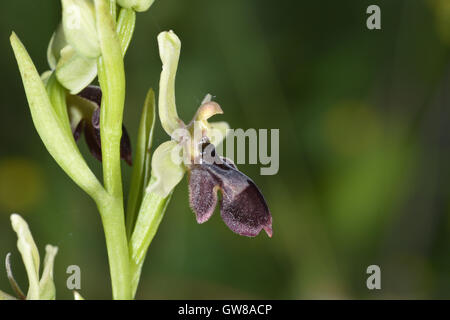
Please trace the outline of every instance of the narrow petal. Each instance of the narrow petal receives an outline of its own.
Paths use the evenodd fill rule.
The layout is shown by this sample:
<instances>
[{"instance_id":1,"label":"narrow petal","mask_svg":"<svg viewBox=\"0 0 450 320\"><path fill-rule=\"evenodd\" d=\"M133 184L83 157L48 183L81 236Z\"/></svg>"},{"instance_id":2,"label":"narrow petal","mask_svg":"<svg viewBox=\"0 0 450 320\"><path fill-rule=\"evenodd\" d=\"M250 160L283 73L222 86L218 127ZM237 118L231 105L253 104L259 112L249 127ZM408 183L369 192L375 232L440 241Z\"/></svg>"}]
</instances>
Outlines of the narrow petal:
<instances>
[{"instance_id":1,"label":"narrow petal","mask_svg":"<svg viewBox=\"0 0 450 320\"><path fill-rule=\"evenodd\" d=\"M91 121L92 125L95 129L100 130L100 107L99 107L95 109L92 115Z\"/></svg>"},{"instance_id":2,"label":"narrow petal","mask_svg":"<svg viewBox=\"0 0 450 320\"><path fill-rule=\"evenodd\" d=\"M84 128L84 122L83 120L78 123L78 124L72 131L74 139L77 142L79 139Z\"/></svg>"},{"instance_id":3,"label":"narrow petal","mask_svg":"<svg viewBox=\"0 0 450 320\"><path fill-rule=\"evenodd\" d=\"M21 300L25 300L26 299L26 295L23 292L15 279L15 278L12 271L10 259L11 253L8 253L6 257L5 265L8 279L12 288L16 294Z\"/></svg>"},{"instance_id":4,"label":"narrow petal","mask_svg":"<svg viewBox=\"0 0 450 320\"><path fill-rule=\"evenodd\" d=\"M101 145L100 126L100 108L97 108L93 113L91 120L92 129L93 137L94 138L96 143L101 150Z\"/></svg>"},{"instance_id":5,"label":"narrow petal","mask_svg":"<svg viewBox=\"0 0 450 320\"><path fill-rule=\"evenodd\" d=\"M217 183L211 174L200 165L197 165L192 167L189 173L189 197L191 209L193 210L196 215L197 222L201 224L209 220L214 211L217 204Z\"/></svg>"},{"instance_id":6,"label":"narrow petal","mask_svg":"<svg viewBox=\"0 0 450 320\"><path fill-rule=\"evenodd\" d=\"M87 145L91 153L97 160L102 161L102 157L100 141L100 135L99 130L90 125L85 125L84 129L85 139Z\"/></svg>"},{"instance_id":7,"label":"narrow petal","mask_svg":"<svg viewBox=\"0 0 450 320\"><path fill-rule=\"evenodd\" d=\"M203 103L199 108L196 113L195 118L194 116L195 121L205 121L209 119L211 117L217 114L223 114L223 111L218 103L212 101L208 101L210 102Z\"/></svg>"}]
</instances>

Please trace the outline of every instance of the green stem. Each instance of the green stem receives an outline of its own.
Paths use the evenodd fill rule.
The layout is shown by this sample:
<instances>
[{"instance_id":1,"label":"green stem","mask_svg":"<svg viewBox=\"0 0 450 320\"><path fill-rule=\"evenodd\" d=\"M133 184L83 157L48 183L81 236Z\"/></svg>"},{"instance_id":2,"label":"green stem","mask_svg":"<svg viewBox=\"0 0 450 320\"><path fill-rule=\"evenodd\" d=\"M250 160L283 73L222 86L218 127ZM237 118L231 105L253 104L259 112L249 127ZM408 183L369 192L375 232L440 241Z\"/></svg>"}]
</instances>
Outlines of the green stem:
<instances>
[{"instance_id":1,"label":"green stem","mask_svg":"<svg viewBox=\"0 0 450 320\"><path fill-rule=\"evenodd\" d=\"M105 236L110 269L113 297L116 300L125 300L132 299L129 279L130 279L129 269L128 248L127 238L125 233L124 214L123 204L121 199L107 198L106 201L100 201L98 208L101 215Z\"/></svg>"},{"instance_id":2,"label":"green stem","mask_svg":"<svg viewBox=\"0 0 450 320\"><path fill-rule=\"evenodd\" d=\"M97 203L102 219L105 235L109 261L113 294L113 299L131 299L129 264L129 256L125 226L120 155L120 142L122 134L122 123L125 95L125 76L122 52L119 37L116 31L115 22L110 13L107 0L95 0L97 26L102 54L98 62L98 77L102 92L102 100L100 120L101 125L100 129L101 139L104 186L109 195Z\"/></svg>"}]
</instances>

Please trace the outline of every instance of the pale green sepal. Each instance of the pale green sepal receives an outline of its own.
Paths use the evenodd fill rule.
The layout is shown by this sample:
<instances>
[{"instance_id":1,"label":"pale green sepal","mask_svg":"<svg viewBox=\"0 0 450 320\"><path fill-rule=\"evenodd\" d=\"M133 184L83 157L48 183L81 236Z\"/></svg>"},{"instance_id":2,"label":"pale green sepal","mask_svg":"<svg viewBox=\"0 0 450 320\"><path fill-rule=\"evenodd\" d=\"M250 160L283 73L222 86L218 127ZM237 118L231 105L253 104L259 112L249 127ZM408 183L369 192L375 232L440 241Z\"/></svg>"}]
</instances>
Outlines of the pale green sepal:
<instances>
[{"instance_id":1,"label":"pale green sepal","mask_svg":"<svg viewBox=\"0 0 450 320\"><path fill-rule=\"evenodd\" d=\"M97 61L98 60L84 57L79 54L69 44L61 50L61 56L56 67L56 75L59 82L74 95L77 94L94 80L97 75Z\"/></svg>"},{"instance_id":2,"label":"pale green sepal","mask_svg":"<svg viewBox=\"0 0 450 320\"><path fill-rule=\"evenodd\" d=\"M39 266L40 260L38 250L35 243L28 226L24 219L17 214L11 214L11 221L12 227L16 233L18 238L17 245L22 257L26 270L29 282L29 287L27 295L27 300L39 300L40 296L39 281Z\"/></svg>"},{"instance_id":3,"label":"pale green sepal","mask_svg":"<svg viewBox=\"0 0 450 320\"><path fill-rule=\"evenodd\" d=\"M158 104L160 121L165 131L170 135L177 129L181 127L182 121L179 119L176 108L175 95L175 80L181 47L181 43L179 39L173 31L161 32L158 36L158 41L160 57L162 62L162 71L160 76L159 93L159 99Z\"/></svg>"},{"instance_id":4,"label":"pale green sepal","mask_svg":"<svg viewBox=\"0 0 450 320\"><path fill-rule=\"evenodd\" d=\"M61 50L67 45L66 37L65 39L63 27L61 23L57 29L52 36L47 49L47 57L48 63L51 69L53 70L55 69L60 58L60 54Z\"/></svg>"},{"instance_id":5,"label":"pale green sepal","mask_svg":"<svg viewBox=\"0 0 450 320\"><path fill-rule=\"evenodd\" d=\"M183 163L182 152L182 147L175 141L171 140L163 143L156 149L152 158L152 177L155 178L151 180L147 188L147 192L154 193L163 198L168 196L170 193L182 179L186 170Z\"/></svg>"},{"instance_id":6,"label":"pale green sepal","mask_svg":"<svg viewBox=\"0 0 450 320\"><path fill-rule=\"evenodd\" d=\"M40 300L55 300L55 285L53 279L53 273L54 263L55 257L58 251L58 247L47 245L45 249L46 249L46 254L44 260L44 267L42 276L39 284L40 292Z\"/></svg>"},{"instance_id":7,"label":"pale green sepal","mask_svg":"<svg viewBox=\"0 0 450 320\"><path fill-rule=\"evenodd\" d=\"M96 19L94 5L92 0L62 0L62 5L63 11L62 16L62 20L65 37L68 43L82 56L88 58L98 58L101 53L96 24Z\"/></svg>"}]
</instances>

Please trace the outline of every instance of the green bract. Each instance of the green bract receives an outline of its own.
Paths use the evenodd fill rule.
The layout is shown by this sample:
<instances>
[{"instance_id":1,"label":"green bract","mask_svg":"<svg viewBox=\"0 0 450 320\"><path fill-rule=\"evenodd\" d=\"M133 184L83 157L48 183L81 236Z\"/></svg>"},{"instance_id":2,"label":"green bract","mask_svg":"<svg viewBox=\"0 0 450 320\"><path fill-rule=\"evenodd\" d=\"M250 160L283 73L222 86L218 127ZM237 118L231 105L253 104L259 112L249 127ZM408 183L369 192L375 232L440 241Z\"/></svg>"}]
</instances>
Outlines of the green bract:
<instances>
[{"instance_id":1,"label":"green bract","mask_svg":"<svg viewBox=\"0 0 450 320\"><path fill-rule=\"evenodd\" d=\"M55 109L65 108L63 107L53 106L50 100L45 87L32 61L23 45L13 32L10 39L20 71L34 124L38 133L46 147L48 151L63 169L81 188L95 199L104 191L102 186L87 165L80 153L76 145L72 135L67 132L65 123L69 119L62 119ZM65 104L65 100L60 102Z\"/></svg>"}]
</instances>

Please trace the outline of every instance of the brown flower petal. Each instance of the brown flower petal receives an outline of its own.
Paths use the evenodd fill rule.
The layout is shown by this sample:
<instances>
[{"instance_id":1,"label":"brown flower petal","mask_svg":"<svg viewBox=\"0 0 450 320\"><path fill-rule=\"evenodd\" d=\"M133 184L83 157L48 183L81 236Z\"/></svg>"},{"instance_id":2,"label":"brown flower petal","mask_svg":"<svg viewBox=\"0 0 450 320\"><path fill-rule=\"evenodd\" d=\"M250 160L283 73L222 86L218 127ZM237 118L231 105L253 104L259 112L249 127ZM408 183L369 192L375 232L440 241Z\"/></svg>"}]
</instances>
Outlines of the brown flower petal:
<instances>
[{"instance_id":1,"label":"brown flower petal","mask_svg":"<svg viewBox=\"0 0 450 320\"><path fill-rule=\"evenodd\" d=\"M128 165L132 166L132 155L131 142L127 131L125 127L126 126L122 126L122 135L120 145L120 154L122 159L125 160Z\"/></svg>"},{"instance_id":2,"label":"brown flower petal","mask_svg":"<svg viewBox=\"0 0 450 320\"><path fill-rule=\"evenodd\" d=\"M190 169L189 179L190 201L190 206L196 215L198 223L203 223L209 219L214 211L217 201L217 190L221 190L222 196L220 203L221 216L227 226L235 233L245 236L255 237L263 228L270 238L272 235L272 218L265 200L258 188L251 179L235 168L229 161L222 158L222 163L206 163L198 165L193 165Z\"/></svg>"},{"instance_id":3,"label":"brown flower petal","mask_svg":"<svg viewBox=\"0 0 450 320\"><path fill-rule=\"evenodd\" d=\"M102 157L100 141L100 135L99 130L90 125L85 125L84 132L85 140L88 147L91 153L97 160L102 161Z\"/></svg>"},{"instance_id":4,"label":"brown flower petal","mask_svg":"<svg viewBox=\"0 0 450 320\"><path fill-rule=\"evenodd\" d=\"M84 122L82 119L74 129L72 129L72 133L75 141L77 142L79 139L84 128Z\"/></svg>"}]
</instances>

